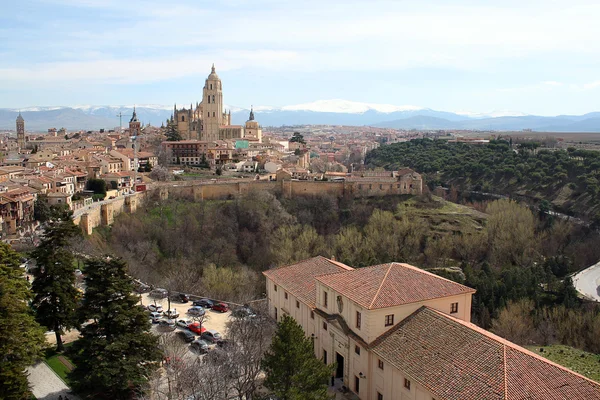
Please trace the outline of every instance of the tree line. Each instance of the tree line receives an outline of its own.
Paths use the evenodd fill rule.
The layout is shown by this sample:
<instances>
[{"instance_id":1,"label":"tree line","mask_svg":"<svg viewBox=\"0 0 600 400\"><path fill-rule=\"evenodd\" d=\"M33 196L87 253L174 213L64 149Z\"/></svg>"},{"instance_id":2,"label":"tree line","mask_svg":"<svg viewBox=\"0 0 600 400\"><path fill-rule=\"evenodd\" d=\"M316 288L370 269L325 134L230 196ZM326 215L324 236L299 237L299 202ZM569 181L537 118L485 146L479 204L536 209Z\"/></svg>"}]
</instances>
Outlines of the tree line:
<instances>
[{"instance_id":1,"label":"tree line","mask_svg":"<svg viewBox=\"0 0 600 400\"><path fill-rule=\"evenodd\" d=\"M587 215L592 219L596 217L596 207L600 202L600 152L571 148L555 151L543 150L535 151L536 145L524 143L513 146L507 140L491 140L488 144L475 146L463 143L449 143L445 140L416 139L410 141L382 146L368 153L365 160L367 166L394 169L402 167L410 167L426 175L428 183L432 186L439 184L456 185L466 190L510 194L524 188L540 194L549 199L554 199L559 193L569 199L560 206L563 212L579 215ZM594 211L591 215L588 209L593 207Z\"/></svg>"}]
</instances>

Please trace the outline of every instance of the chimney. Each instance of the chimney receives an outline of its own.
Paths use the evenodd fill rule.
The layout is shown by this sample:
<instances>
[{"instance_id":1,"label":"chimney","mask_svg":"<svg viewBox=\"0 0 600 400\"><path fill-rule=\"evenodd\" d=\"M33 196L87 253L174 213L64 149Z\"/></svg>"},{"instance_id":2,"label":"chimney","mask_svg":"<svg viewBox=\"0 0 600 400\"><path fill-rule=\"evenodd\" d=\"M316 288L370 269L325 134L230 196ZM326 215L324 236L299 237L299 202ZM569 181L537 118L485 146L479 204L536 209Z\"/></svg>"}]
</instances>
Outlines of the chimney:
<instances>
[{"instance_id":1,"label":"chimney","mask_svg":"<svg viewBox=\"0 0 600 400\"><path fill-rule=\"evenodd\" d=\"M335 256L336 255L332 255L331 258L332 261L336 261Z\"/></svg>"}]
</instances>

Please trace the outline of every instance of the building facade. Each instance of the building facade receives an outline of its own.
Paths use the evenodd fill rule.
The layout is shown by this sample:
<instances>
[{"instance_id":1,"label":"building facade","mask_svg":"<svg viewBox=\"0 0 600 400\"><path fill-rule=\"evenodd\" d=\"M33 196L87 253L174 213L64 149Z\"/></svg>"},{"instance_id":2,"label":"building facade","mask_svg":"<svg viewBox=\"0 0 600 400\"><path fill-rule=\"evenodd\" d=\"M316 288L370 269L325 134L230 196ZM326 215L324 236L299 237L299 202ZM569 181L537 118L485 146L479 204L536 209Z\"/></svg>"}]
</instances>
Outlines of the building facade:
<instances>
[{"instance_id":1,"label":"building facade","mask_svg":"<svg viewBox=\"0 0 600 400\"><path fill-rule=\"evenodd\" d=\"M549 399L600 399L600 384L546 360L470 323L472 289L407 264L392 263L357 269L323 257L315 257L295 264L265 271L269 312L278 321L282 315L290 315L302 326L307 336L313 339L315 355L326 363L337 365L334 374L339 386L345 386L363 400L406 400Z\"/></svg>"},{"instance_id":2,"label":"building facade","mask_svg":"<svg viewBox=\"0 0 600 400\"><path fill-rule=\"evenodd\" d=\"M231 125L231 111L227 112L224 110L223 99L223 88L221 79L216 72L214 64L212 65L211 72L206 79L203 89L202 101L196 105L190 104L189 108L184 108L178 109L175 103L173 114L171 119L177 126L179 132L184 140L212 141L230 139L245 138L245 127L240 125ZM262 137L262 130L259 134L256 129L261 127L256 122L256 126L251 123L251 137ZM251 115L253 120L253 112Z\"/></svg>"}]
</instances>

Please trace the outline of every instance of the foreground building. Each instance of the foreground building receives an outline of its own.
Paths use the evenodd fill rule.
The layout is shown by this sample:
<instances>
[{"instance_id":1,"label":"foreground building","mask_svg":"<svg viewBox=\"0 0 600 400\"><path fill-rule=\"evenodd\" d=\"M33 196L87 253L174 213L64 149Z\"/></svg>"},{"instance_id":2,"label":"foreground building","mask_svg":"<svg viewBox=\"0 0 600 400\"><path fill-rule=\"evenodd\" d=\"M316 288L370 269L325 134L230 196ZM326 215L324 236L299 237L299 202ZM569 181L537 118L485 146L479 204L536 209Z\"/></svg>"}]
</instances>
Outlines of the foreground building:
<instances>
[{"instance_id":1,"label":"foreground building","mask_svg":"<svg viewBox=\"0 0 600 400\"><path fill-rule=\"evenodd\" d=\"M342 263L322 257L315 257L292 265L276 268L265 272L270 315L277 320L284 314L293 317L313 340L315 355L328 364L336 363L335 378L363 400L421 400L562 399L600 399L600 384L562 367L470 323L472 289L407 264L391 263L358 269L354 269Z\"/></svg>"}]
</instances>

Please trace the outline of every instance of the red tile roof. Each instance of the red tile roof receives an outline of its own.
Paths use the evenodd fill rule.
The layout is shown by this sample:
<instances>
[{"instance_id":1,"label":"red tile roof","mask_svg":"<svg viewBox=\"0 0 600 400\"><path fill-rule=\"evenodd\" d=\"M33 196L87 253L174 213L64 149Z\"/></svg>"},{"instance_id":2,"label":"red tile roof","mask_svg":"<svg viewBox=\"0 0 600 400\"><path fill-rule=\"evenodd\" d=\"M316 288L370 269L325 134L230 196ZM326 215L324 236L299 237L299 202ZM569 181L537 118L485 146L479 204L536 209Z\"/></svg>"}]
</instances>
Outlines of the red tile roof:
<instances>
[{"instance_id":1,"label":"red tile roof","mask_svg":"<svg viewBox=\"0 0 600 400\"><path fill-rule=\"evenodd\" d=\"M436 398L450 400L478 400L482 399L521 400L554 400L577 399L600 400L600 384L590 380L474 325L424 306L399 323L371 344L370 349L385 362L393 366L428 390Z\"/></svg>"},{"instance_id":2,"label":"red tile roof","mask_svg":"<svg viewBox=\"0 0 600 400\"><path fill-rule=\"evenodd\" d=\"M315 307L316 297L316 283L315 278L320 275L329 274L352 270L352 268L342 263L324 258L326 257L318 256L290 265L280 267L263 272L264 275L270 279L276 284L284 288L290 293L304 303L311 307Z\"/></svg>"},{"instance_id":3,"label":"red tile roof","mask_svg":"<svg viewBox=\"0 0 600 400\"><path fill-rule=\"evenodd\" d=\"M433 299L468 293L475 293L474 289L465 286L407 264L393 262L386 264L379 265L318 277L317 280L333 289L363 307L369 309L377 309L395 306Z\"/></svg>"}]
</instances>

